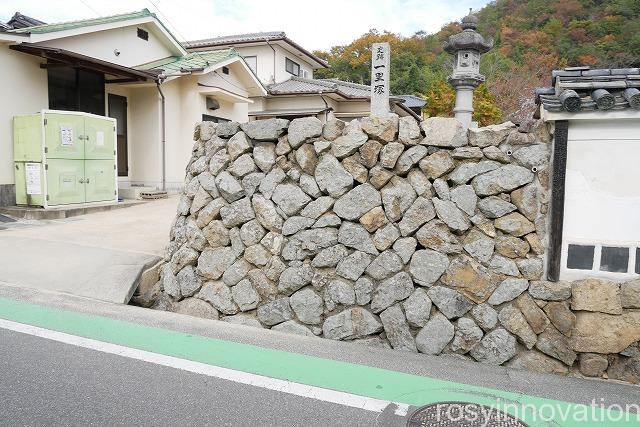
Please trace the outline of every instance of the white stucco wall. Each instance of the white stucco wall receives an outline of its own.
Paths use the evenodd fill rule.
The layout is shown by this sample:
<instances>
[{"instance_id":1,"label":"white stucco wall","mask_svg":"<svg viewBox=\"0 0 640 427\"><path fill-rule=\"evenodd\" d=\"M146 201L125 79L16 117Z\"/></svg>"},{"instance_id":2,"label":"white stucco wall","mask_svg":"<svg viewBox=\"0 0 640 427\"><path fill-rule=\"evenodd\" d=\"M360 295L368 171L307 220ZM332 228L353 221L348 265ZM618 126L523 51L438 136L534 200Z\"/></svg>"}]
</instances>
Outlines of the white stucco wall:
<instances>
[{"instance_id":1,"label":"white stucco wall","mask_svg":"<svg viewBox=\"0 0 640 427\"><path fill-rule=\"evenodd\" d=\"M198 87L198 82L203 80L212 83L220 82L219 77L213 76L185 76L163 84L162 89L166 97L166 181L168 190L177 190L183 188L184 170L190 158L193 145L193 131L195 123L202 121L202 113L240 122L247 122L247 104L242 102L232 102L221 99L216 96L221 108L209 111L206 107L206 94L199 91L207 88ZM239 82L235 79L228 75L223 76L230 82ZM235 92L239 92L238 88L234 88Z\"/></svg>"},{"instance_id":2,"label":"white stucco wall","mask_svg":"<svg viewBox=\"0 0 640 427\"><path fill-rule=\"evenodd\" d=\"M242 56L257 56L257 75L262 82L266 84L270 84L274 73L274 51L268 45L254 46L238 46L234 46ZM275 50L275 82L278 83L289 79L293 75L285 71L285 58L287 57L300 65L300 68L306 70L309 78L313 78L313 69L310 63L305 60L304 57L300 57L290 51L286 50L280 46L272 43L272 45Z\"/></svg>"},{"instance_id":3,"label":"white stucco wall","mask_svg":"<svg viewBox=\"0 0 640 427\"><path fill-rule=\"evenodd\" d=\"M265 110L288 110L314 108L325 108L325 105L320 96L293 96L291 97L283 97L269 98L265 100Z\"/></svg>"},{"instance_id":4,"label":"white stucco wall","mask_svg":"<svg viewBox=\"0 0 640 427\"><path fill-rule=\"evenodd\" d=\"M246 90L242 90L242 83L235 73L239 70L232 64L229 75L222 76L215 74L184 76L167 81L160 86L165 96L166 116L166 189L171 192L179 190L183 187L184 172L191 155L193 144L193 130L195 123L202 120L202 113L236 121L247 122L248 103L220 99L219 93L213 92L216 88L207 88L197 85L202 83L212 86L220 87L241 96L247 96ZM129 177L123 177L119 179L123 186L140 185L161 188L162 182L162 158L160 97L155 85L129 85L123 86L109 85L107 92L126 96L128 100L129 133L128 137ZM215 96L221 107L215 110L207 110L206 105L206 96Z\"/></svg>"},{"instance_id":5,"label":"white stucco wall","mask_svg":"<svg viewBox=\"0 0 640 427\"><path fill-rule=\"evenodd\" d=\"M293 75L286 71L285 64L285 59L287 58L299 64L301 70L305 70L308 74L308 78L313 78L313 67L306 61L304 56L299 56L293 53L294 52L276 45L276 83L287 80Z\"/></svg>"},{"instance_id":6,"label":"white stucco wall","mask_svg":"<svg viewBox=\"0 0 640 427\"><path fill-rule=\"evenodd\" d=\"M341 113L356 113L360 114L361 113L368 115L370 111L370 101L344 101L337 104L336 111L337 115Z\"/></svg>"},{"instance_id":7,"label":"white stucco wall","mask_svg":"<svg viewBox=\"0 0 640 427\"><path fill-rule=\"evenodd\" d=\"M578 270L570 270L566 268L567 250L569 244L587 244L596 246L594 272L590 274L615 280L623 280L636 274L611 273L599 271L599 263L601 246L617 246L634 248L640 246L640 168L637 163L640 158L640 121L636 119L620 119L616 120L578 120L570 121L568 142L563 240L563 250L561 279L570 279L583 277L585 273ZM630 268L635 264L635 249L630 252Z\"/></svg>"},{"instance_id":8,"label":"white stucco wall","mask_svg":"<svg viewBox=\"0 0 640 427\"><path fill-rule=\"evenodd\" d=\"M0 104L0 184L14 184L13 159L13 133L12 120L15 115L35 113L48 107L48 98L47 75L46 70L39 68L41 61L34 56L10 50L7 44L0 44L0 93L2 97Z\"/></svg>"},{"instance_id":9,"label":"white stucco wall","mask_svg":"<svg viewBox=\"0 0 640 427\"><path fill-rule=\"evenodd\" d=\"M128 140L129 176L132 184L142 184L160 188L161 181L162 151L160 128L160 98L155 86L132 88L128 97L128 114L130 119Z\"/></svg>"},{"instance_id":10,"label":"white stucco wall","mask_svg":"<svg viewBox=\"0 0 640 427\"><path fill-rule=\"evenodd\" d=\"M137 65L143 64L172 56L172 52L153 33L147 24L140 24L114 29L44 41L37 44L52 47L57 47L117 64L131 67ZM137 36L137 27L147 30L149 34L148 42ZM119 55L114 54L115 50L120 51Z\"/></svg>"},{"instance_id":11,"label":"white stucco wall","mask_svg":"<svg viewBox=\"0 0 640 427\"><path fill-rule=\"evenodd\" d=\"M241 65L238 63L228 65L229 74L224 74L221 67L218 69L203 75L197 76L197 80L196 83L198 83L216 88L220 88L244 97L248 97L249 95L244 83L240 80L239 76ZM209 88L201 86L197 89L202 92L206 92Z\"/></svg>"}]
</instances>

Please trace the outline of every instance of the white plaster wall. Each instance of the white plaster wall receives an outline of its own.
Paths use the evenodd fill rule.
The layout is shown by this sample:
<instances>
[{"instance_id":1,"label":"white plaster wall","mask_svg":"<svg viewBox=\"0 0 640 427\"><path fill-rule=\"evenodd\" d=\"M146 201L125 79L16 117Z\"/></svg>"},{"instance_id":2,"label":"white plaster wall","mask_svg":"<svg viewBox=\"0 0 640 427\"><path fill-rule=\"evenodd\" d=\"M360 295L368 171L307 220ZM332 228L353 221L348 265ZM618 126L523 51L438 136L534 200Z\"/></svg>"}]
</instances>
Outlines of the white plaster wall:
<instances>
[{"instance_id":1,"label":"white plaster wall","mask_svg":"<svg viewBox=\"0 0 640 427\"><path fill-rule=\"evenodd\" d=\"M215 110L207 110L206 105L206 95L199 92L198 82L201 76L185 76L161 85L166 97L166 171L167 189L172 190L182 189L183 184L185 168L191 156L193 144L193 130L196 123L202 120L202 114L207 114L231 120L242 122L247 122L247 104L240 102L231 102L219 99L220 108Z\"/></svg>"},{"instance_id":2,"label":"white plaster wall","mask_svg":"<svg viewBox=\"0 0 640 427\"><path fill-rule=\"evenodd\" d=\"M239 63L235 63L228 66L229 74L224 74L221 68L197 77L196 88L200 91L205 91L211 88L203 87L197 87L197 83L220 88L244 97L248 97L249 95L244 83L239 79L239 68L242 67Z\"/></svg>"},{"instance_id":3,"label":"white plaster wall","mask_svg":"<svg viewBox=\"0 0 640 427\"><path fill-rule=\"evenodd\" d=\"M203 76L184 76L164 83L161 87L165 97L166 136L165 157L166 189L172 193L183 188L185 168L191 156L193 144L193 131L195 123L202 120L203 113L241 122L247 122L247 103L220 100L220 109L209 111L206 107L206 95L199 92L198 81ZM162 180L162 155L160 98L155 86L137 87L131 85L128 90L129 102L129 178L131 184L161 188Z\"/></svg>"},{"instance_id":4,"label":"white plaster wall","mask_svg":"<svg viewBox=\"0 0 640 427\"><path fill-rule=\"evenodd\" d=\"M148 25L142 24L101 31L40 42L43 46L57 47L114 63L130 67L154 61L172 56L172 52L153 33ZM139 27L149 32L149 40L146 41L137 37L137 27ZM117 57L113 51L117 49L120 53Z\"/></svg>"},{"instance_id":5,"label":"white plaster wall","mask_svg":"<svg viewBox=\"0 0 640 427\"><path fill-rule=\"evenodd\" d=\"M130 118L128 139L129 173L131 184L142 184L160 188L161 182L162 149L160 129L160 98L156 88L152 86L131 88L128 100L129 118Z\"/></svg>"},{"instance_id":6,"label":"white plaster wall","mask_svg":"<svg viewBox=\"0 0 640 427\"><path fill-rule=\"evenodd\" d=\"M308 74L308 78L313 78L313 69L311 65L305 60L303 56L298 56L292 52L279 46L275 46L276 52L276 83L287 80L293 76L286 71L285 64L285 59L288 58L293 61L299 64L301 70L306 70Z\"/></svg>"},{"instance_id":7,"label":"white plaster wall","mask_svg":"<svg viewBox=\"0 0 640 427\"><path fill-rule=\"evenodd\" d=\"M364 112L365 114L369 114L370 110L370 102L366 101L342 101L344 102L339 102L336 109L336 113L360 113Z\"/></svg>"},{"instance_id":8,"label":"white plaster wall","mask_svg":"<svg viewBox=\"0 0 640 427\"><path fill-rule=\"evenodd\" d=\"M166 99L166 187L168 191L181 188L183 184L184 174L184 169L190 157L193 144L192 136L193 126L197 119L197 105L194 101L198 96L192 92L183 93L182 85L187 83L188 78L181 78L166 83L161 86ZM190 127L191 135L185 134Z\"/></svg>"},{"instance_id":9,"label":"white plaster wall","mask_svg":"<svg viewBox=\"0 0 640 427\"><path fill-rule=\"evenodd\" d=\"M237 103L221 100L219 100L220 108L216 110L206 110L206 107L203 103L203 114L207 114L212 115L241 123L246 123L248 120L248 103Z\"/></svg>"},{"instance_id":10,"label":"white plaster wall","mask_svg":"<svg viewBox=\"0 0 640 427\"><path fill-rule=\"evenodd\" d=\"M273 51L270 47L265 45L266 46L251 46L243 47L239 46L235 47L241 56L257 56L257 68L256 73L259 79L266 84L270 83L274 72L274 66Z\"/></svg>"},{"instance_id":11,"label":"white plaster wall","mask_svg":"<svg viewBox=\"0 0 640 427\"><path fill-rule=\"evenodd\" d=\"M10 50L7 44L0 44L0 92L2 99L0 103L0 184L14 184L13 159L13 131L12 120L15 115L35 113L48 107L48 91L46 70L39 68L40 60L34 56Z\"/></svg>"},{"instance_id":12,"label":"white plaster wall","mask_svg":"<svg viewBox=\"0 0 640 427\"><path fill-rule=\"evenodd\" d=\"M611 246L640 247L640 169L638 161L640 157L640 123L636 120L586 120L570 122L567 152L567 164L563 238L562 279L571 279L584 276L584 272L566 269L566 255L568 243L579 243ZM620 273L598 272L600 247L596 247L595 274L601 277L623 280L627 275Z\"/></svg>"},{"instance_id":13,"label":"white plaster wall","mask_svg":"<svg viewBox=\"0 0 640 427\"><path fill-rule=\"evenodd\" d=\"M257 76L263 83L268 84L272 83L272 78L274 74L274 52L268 45L260 46L235 46L236 50L243 56L257 56ZM285 70L285 58L287 57L300 65L300 68L306 70L309 74L309 78L313 78L313 69L310 63L305 60L304 57L300 57L276 44L271 44L275 50L275 82L278 83L287 80L293 76Z\"/></svg>"},{"instance_id":14,"label":"white plaster wall","mask_svg":"<svg viewBox=\"0 0 640 427\"><path fill-rule=\"evenodd\" d=\"M265 110L283 110L315 108L325 108L325 105L320 96L294 96L290 97L285 97L269 98L265 100Z\"/></svg>"}]
</instances>

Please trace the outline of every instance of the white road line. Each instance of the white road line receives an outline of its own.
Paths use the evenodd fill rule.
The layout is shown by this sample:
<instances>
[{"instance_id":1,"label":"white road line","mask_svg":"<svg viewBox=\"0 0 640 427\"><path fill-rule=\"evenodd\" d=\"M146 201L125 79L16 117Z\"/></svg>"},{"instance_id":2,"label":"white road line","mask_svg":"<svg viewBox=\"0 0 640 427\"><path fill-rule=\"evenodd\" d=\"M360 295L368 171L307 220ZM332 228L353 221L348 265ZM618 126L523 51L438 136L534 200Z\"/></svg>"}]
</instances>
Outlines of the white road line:
<instances>
[{"instance_id":1,"label":"white road line","mask_svg":"<svg viewBox=\"0 0 640 427\"><path fill-rule=\"evenodd\" d=\"M381 412L391 404L396 405L395 414L403 417L408 413L409 405L390 401L377 399L273 378L178 358L91 339L11 321L0 319L0 328L43 338L76 346L147 362L217 378L307 398L375 412Z\"/></svg>"}]
</instances>

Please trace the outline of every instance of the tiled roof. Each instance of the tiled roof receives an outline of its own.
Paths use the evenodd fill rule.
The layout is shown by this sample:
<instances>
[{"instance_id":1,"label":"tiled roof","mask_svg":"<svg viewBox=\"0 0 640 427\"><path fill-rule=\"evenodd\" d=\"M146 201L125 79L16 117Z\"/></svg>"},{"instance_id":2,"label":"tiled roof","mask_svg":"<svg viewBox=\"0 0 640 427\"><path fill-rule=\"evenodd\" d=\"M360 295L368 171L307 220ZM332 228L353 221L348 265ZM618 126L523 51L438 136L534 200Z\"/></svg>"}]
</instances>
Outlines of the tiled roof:
<instances>
[{"instance_id":1,"label":"tiled roof","mask_svg":"<svg viewBox=\"0 0 640 427\"><path fill-rule=\"evenodd\" d=\"M281 116L305 114L317 114L326 110L326 108L301 108L299 109L290 109L268 110L256 111L247 113L250 116Z\"/></svg>"},{"instance_id":2,"label":"tiled roof","mask_svg":"<svg viewBox=\"0 0 640 427\"><path fill-rule=\"evenodd\" d=\"M370 86L334 79L307 79L294 76L283 82L271 85L266 88L270 95L312 94L327 93L336 93L348 99L370 99ZM402 97L391 95L390 102L403 110L418 120L422 120L419 116L409 108ZM405 97L412 97L410 94Z\"/></svg>"},{"instance_id":3,"label":"tiled roof","mask_svg":"<svg viewBox=\"0 0 640 427\"><path fill-rule=\"evenodd\" d=\"M16 12L10 20L5 24L0 23L0 27L3 26L7 29L16 29L33 26L46 24L44 22L39 20L22 14L20 12Z\"/></svg>"},{"instance_id":4,"label":"tiled roof","mask_svg":"<svg viewBox=\"0 0 640 427\"><path fill-rule=\"evenodd\" d=\"M187 48L192 48L216 45L224 45L228 44L252 42L270 40L268 41L282 39L286 37L285 33L281 31L276 31L274 32L261 32L242 34L217 37L205 39L184 42L183 45Z\"/></svg>"},{"instance_id":5,"label":"tiled roof","mask_svg":"<svg viewBox=\"0 0 640 427\"><path fill-rule=\"evenodd\" d=\"M289 79L280 83L270 85L266 88L271 95L296 94L301 94L336 93L346 98L360 99L365 98L370 98L370 86L336 79L308 79L294 76ZM420 98L412 95L402 95L396 96L392 95L390 100L402 101L403 105L409 108L424 106L426 102Z\"/></svg>"},{"instance_id":6,"label":"tiled roof","mask_svg":"<svg viewBox=\"0 0 640 427\"><path fill-rule=\"evenodd\" d=\"M339 94L347 98L368 98L370 95L370 86L347 82L335 79L307 79L295 76L283 82L268 86L269 93L273 95L286 94L307 94L326 93L330 92Z\"/></svg>"},{"instance_id":7,"label":"tiled roof","mask_svg":"<svg viewBox=\"0 0 640 427\"><path fill-rule=\"evenodd\" d=\"M319 79L320 81L332 83L338 86L339 91L352 97L370 97L371 86L365 85L349 82L336 79Z\"/></svg>"},{"instance_id":8,"label":"tiled roof","mask_svg":"<svg viewBox=\"0 0 640 427\"><path fill-rule=\"evenodd\" d=\"M162 71L166 73L170 73L184 71L192 71L206 68L233 57L239 56L234 48L206 51L202 51L189 53L181 57L173 57L136 67L142 70L155 70Z\"/></svg>"},{"instance_id":9,"label":"tiled roof","mask_svg":"<svg viewBox=\"0 0 640 427\"><path fill-rule=\"evenodd\" d=\"M139 11L128 13L89 19L64 22L31 26L9 30L8 32L40 34L79 28L90 26L110 23L150 16L156 16L146 8Z\"/></svg>"},{"instance_id":10,"label":"tiled roof","mask_svg":"<svg viewBox=\"0 0 640 427\"><path fill-rule=\"evenodd\" d=\"M601 110L617 110L631 108L640 109L640 68L612 69L591 69L587 67L572 67L561 70L553 70L552 75L552 87L540 88L536 89L536 103L548 111L566 111L571 112Z\"/></svg>"},{"instance_id":11,"label":"tiled roof","mask_svg":"<svg viewBox=\"0 0 640 427\"><path fill-rule=\"evenodd\" d=\"M285 32L281 31L274 31L270 32L261 32L241 34L226 36L183 42L183 46L187 49L193 49L207 47L211 47L250 43L258 42L275 41L281 40L287 43L310 58L315 62L326 68L328 67L328 63L314 54L287 37Z\"/></svg>"},{"instance_id":12,"label":"tiled roof","mask_svg":"<svg viewBox=\"0 0 640 427\"><path fill-rule=\"evenodd\" d=\"M423 99L419 97L412 95L398 95L397 97L403 100L404 100L404 105L408 107L409 108L422 108L425 104L426 106L426 101Z\"/></svg>"}]
</instances>

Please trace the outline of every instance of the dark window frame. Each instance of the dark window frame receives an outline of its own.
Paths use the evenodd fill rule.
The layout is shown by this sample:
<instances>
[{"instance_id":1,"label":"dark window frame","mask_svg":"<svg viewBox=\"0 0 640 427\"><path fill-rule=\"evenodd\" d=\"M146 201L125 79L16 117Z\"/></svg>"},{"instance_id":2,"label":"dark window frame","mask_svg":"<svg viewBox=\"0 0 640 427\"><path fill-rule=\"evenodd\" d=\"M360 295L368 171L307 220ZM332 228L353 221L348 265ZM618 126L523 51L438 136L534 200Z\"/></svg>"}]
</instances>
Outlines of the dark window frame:
<instances>
[{"instance_id":1,"label":"dark window frame","mask_svg":"<svg viewBox=\"0 0 640 427\"><path fill-rule=\"evenodd\" d=\"M117 120L116 137L118 164L117 165L118 177L127 177L129 174L129 166L128 131L128 98L125 96L109 93L107 97L108 103L108 116L111 117L117 118L112 110L117 108L118 104L124 107L124 115Z\"/></svg>"},{"instance_id":2,"label":"dark window frame","mask_svg":"<svg viewBox=\"0 0 640 427\"><path fill-rule=\"evenodd\" d=\"M222 73L228 75L229 75L230 71L228 67L224 66L222 68Z\"/></svg>"},{"instance_id":3,"label":"dark window frame","mask_svg":"<svg viewBox=\"0 0 640 427\"><path fill-rule=\"evenodd\" d=\"M216 123L229 122L232 120L216 116L206 114L202 114L202 121L207 121Z\"/></svg>"},{"instance_id":4,"label":"dark window frame","mask_svg":"<svg viewBox=\"0 0 640 427\"><path fill-rule=\"evenodd\" d=\"M285 57L285 71L295 76L299 76L300 72L300 64L294 61L287 57ZM297 67L297 71L295 71L296 66Z\"/></svg>"},{"instance_id":5,"label":"dark window frame","mask_svg":"<svg viewBox=\"0 0 640 427\"><path fill-rule=\"evenodd\" d=\"M47 81L48 87L49 109L57 110L78 111L105 116L106 114L106 94L104 74L96 71L75 67L64 67L55 67L47 69Z\"/></svg>"}]
</instances>

